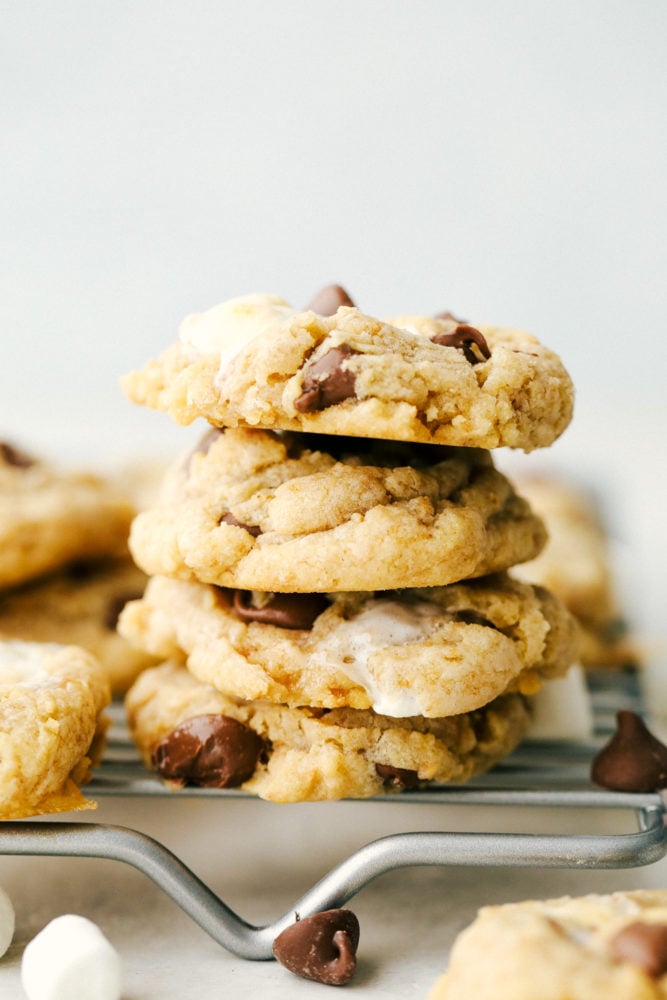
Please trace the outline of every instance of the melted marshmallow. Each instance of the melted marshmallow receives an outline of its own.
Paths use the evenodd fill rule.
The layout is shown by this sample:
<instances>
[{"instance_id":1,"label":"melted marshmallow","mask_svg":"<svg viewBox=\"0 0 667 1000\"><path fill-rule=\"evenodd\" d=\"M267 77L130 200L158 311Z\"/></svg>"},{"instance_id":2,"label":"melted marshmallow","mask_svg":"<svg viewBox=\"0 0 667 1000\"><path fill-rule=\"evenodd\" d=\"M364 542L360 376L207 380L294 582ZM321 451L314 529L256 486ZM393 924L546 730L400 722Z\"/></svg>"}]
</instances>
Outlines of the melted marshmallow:
<instances>
[{"instance_id":1,"label":"melted marshmallow","mask_svg":"<svg viewBox=\"0 0 667 1000\"><path fill-rule=\"evenodd\" d=\"M122 988L121 962L118 954L97 926L86 918L75 915L64 915L50 922L25 948L21 968L22 985L29 1000L119 1000Z\"/></svg>"},{"instance_id":2,"label":"melted marshmallow","mask_svg":"<svg viewBox=\"0 0 667 1000\"><path fill-rule=\"evenodd\" d=\"M348 621L341 622L331 633L321 640L317 651L312 658L314 665L320 664L343 672L367 691L374 711L380 714L393 717L406 717L424 714L422 705L408 688L392 691L383 690L369 668L369 661L373 654L385 648L422 640L431 633L436 622L443 619L442 607L426 602L418 602L408 605L389 600L371 600L361 613Z\"/></svg>"},{"instance_id":3,"label":"melted marshmallow","mask_svg":"<svg viewBox=\"0 0 667 1000\"><path fill-rule=\"evenodd\" d=\"M221 359L219 373L223 371L234 356L252 340L270 326L279 323L295 313L294 308L279 296L264 294L252 294L225 301L202 313L188 315L179 326L179 337L182 343L188 345L201 355L219 354Z\"/></svg>"}]
</instances>

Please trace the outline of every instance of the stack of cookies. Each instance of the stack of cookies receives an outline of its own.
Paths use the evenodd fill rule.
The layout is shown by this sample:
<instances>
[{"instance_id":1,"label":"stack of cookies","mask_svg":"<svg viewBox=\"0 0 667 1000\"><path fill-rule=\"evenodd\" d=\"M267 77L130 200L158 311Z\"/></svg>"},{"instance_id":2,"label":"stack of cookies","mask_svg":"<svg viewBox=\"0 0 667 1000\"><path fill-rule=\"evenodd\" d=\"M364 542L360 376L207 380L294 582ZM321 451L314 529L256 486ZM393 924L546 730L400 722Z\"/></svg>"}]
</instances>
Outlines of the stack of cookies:
<instances>
[{"instance_id":1,"label":"stack of cookies","mask_svg":"<svg viewBox=\"0 0 667 1000\"><path fill-rule=\"evenodd\" d=\"M543 524L494 465L489 449L505 445L527 450L550 444L570 422L573 387L559 359L528 333L469 325L449 315L378 320L359 311L341 288L332 285L301 313L273 295L238 298L183 321L178 342L123 383L130 399L168 413L181 424L202 416L211 426L197 447L167 473L159 501L134 519L129 544L137 564L151 577L143 599L127 604L118 625L125 638L166 662L143 673L126 697L130 728L146 761L170 782L241 788L280 802L368 796L431 782L463 782L505 757L523 737L530 722L530 698L547 680L564 674L576 655L576 627L565 607L547 590L511 578L505 570L535 557L547 540Z\"/></svg>"}]
</instances>

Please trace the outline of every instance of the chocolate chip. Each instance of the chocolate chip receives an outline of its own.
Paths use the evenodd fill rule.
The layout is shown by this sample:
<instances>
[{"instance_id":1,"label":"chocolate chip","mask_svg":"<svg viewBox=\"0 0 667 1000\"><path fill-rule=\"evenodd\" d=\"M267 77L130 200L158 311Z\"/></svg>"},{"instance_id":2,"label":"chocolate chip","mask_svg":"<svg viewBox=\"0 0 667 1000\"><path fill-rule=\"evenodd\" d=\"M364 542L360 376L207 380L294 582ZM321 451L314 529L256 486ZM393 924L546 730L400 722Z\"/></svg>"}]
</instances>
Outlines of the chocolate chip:
<instances>
[{"instance_id":1,"label":"chocolate chip","mask_svg":"<svg viewBox=\"0 0 667 1000\"><path fill-rule=\"evenodd\" d=\"M158 744L153 753L154 764L159 774L165 779L183 784L192 784L205 787L225 788L238 786L251 777L264 747L263 741L253 730L234 719L223 715L210 714L193 717L178 726Z\"/></svg>"},{"instance_id":2,"label":"chocolate chip","mask_svg":"<svg viewBox=\"0 0 667 1000\"><path fill-rule=\"evenodd\" d=\"M249 525L238 520L230 513L225 513L220 519L220 523L225 523L242 528L247 532L254 537L257 537L263 533L259 526L255 526Z\"/></svg>"},{"instance_id":3,"label":"chocolate chip","mask_svg":"<svg viewBox=\"0 0 667 1000\"><path fill-rule=\"evenodd\" d=\"M638 966L652 978L657 978L667 973L667 925L636 921L622 928L609 942L608 946L610 955L615 961L631 963Z\"/></svg>"},{"instance_id":4,"label":"chocolate chip","mask_svg":"<svg viewBox=\"0 0 667 1000\"><path fill-rule=\"evenodd\" d=\"M667 787L667 747L651 734L640 716L627 710L617 712L617 730L610 740L598 753L592 763L591 778L597 784L613 790L632 792L651 792Z\"/></svg>"},{"instance_id":5,"label":"chocolate chip","mask_svg":"<svg viewBox=\"0 0 667 1000\"><path fill-rule=\"evenodd\" d=\"M356 398L355 393L356 375L351 371L342 367L343 363L350 357L358 353L346 344L331 349L308 368L304 377L302 395L295 400L294 405L299 412L308 412L319 411L349 398Z\"/></svg>"},{"instance_id":6,"label":"chocolate chip","mask_svg":"<svg viewBox=\"0 0 667 1000\"><path fill-rule=\"evenodd\" d=\"M115 595L108 601L103 618L103 623L106 628L111 631L115 631L120 614L125 606L129 601L136 600L142 596L140 592L127 592Z\"/></svg>"},{"instance_id":7,"label":"chocolate chip","mask_svg":"<svg viewBox=\"0 0 667 1000\"><path fill-rule=\"evenodd\" d=\"M276 959L291 972L304 978L328 985L342 985L350 981L356 970L356 953L359 942L360 930L357 917L352 911L345 909L331 909L297 921L288 927L273 941L273 953Z\"/></svg>"},{"instance_id":8,"label":"chocolate chip","mask_svg":"<svg viewBox=\"0 0 667 1000\"><path fill-rule=\"evenodd\" d=\"M395 766L376 763L375 768L377 775L382 779L384 787L393 787L403 789L412 789L418 786L419 782L418 772L414 770L394 767Z\"/></svg>"},{"instance_id":9,"label":"chocolate chip","mask_svg":"<svg viewBox=\"0 0 667 1000\"><path fill-rule=\"evenodd\" d=\"M254 606L250 601L250 591L235 590L233 600L233 608L236 615L243 621L256 621L288 629L310 629L319 615L329 606L329 599L323 594L316 593L274 594L267 602L260 606Z\"/></svg>"},{"instance_id":10,"label":"chocolate chip","mask_svg":"<svg viewBox=\"0 0 667 1000\"><path fill-rule=\"evenodd\" d=\"M461 349L471 365L483 362L491 357L491 353L483 334L475 328L466 324L459 324L452 332L439 334L431 338L433 343L443 346L451 346ZM473 349L473 345L477 348L477 353Z\"/></svg>"},{"instance_id":11,"label":"chocolate chip","mask_svg":"<svg viewBox=\"0 0 667 1000\"><path fill-rule=\"evenodd\" d=\"M0 460L6 464L18 468L28 468L37 463L36 460L16 448L7 442L0 442Z\"/></svg>"},{"instance_id":12,"label":"chocolate chip","mask_svg":"<svg viewBox=\"0 0 667 1000\"><path fill-rule=\"evenodd\" d=\"M306 307L306 310L311 310L320 315L325 316L330 316L334 315L340 306L353 307L355 304L342 286L336 284L332 284L325 287L318 292Z\"/></svg>"}]
</instances>

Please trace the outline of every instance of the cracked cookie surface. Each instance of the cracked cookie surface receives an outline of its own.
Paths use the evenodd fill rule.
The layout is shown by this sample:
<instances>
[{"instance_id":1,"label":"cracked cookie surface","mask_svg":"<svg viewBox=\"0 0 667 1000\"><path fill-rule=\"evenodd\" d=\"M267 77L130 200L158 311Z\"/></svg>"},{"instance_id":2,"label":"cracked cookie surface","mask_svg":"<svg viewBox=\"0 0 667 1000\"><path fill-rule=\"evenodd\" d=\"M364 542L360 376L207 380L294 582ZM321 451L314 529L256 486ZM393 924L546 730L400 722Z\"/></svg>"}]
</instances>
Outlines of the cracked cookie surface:
<instances>
[{"instance_id":1,"label":"cracked cookie surface","mask_svg":"<svg viewBox=\"0 0 667 1000\"><path fill-rule=\"evenodd\" d=\"M101 713L110 700L109 686L103 669L91 654L78 647L0 639L0 820L95 807L81 793L78 786L89 779L91 764L99 750L98 743L104 731Z\"/></svg>"},{"instance_id":2,"label":"cracked cookie surface","mask_svg":"<svg viewBox=\"0 0 667 1000\"><path fill-rule=\"evenodd\" d=\"M132 642L163 658L186 657L191 673L230 696L300 706L370 708L390 716L448 716L476 709L509 689L532 695L546 678L563 675L576 657L577 635L574 621L557 599L541 588L534 588L501 575L446 587L389 592L297 595L232 593L212 586L157 577L150 580L143 599L126 605L118 627Z\"/></svg>"},{"instance_id":3,"label":"cracked cookie surface","mask_svg":"<svg viewBox=\"0 0 667 1000\"><path fill-rule=\"evenodd\" d=\"M172 471L159 504L138 515L131 528L130 549L143 571L227 586L270 591L302 592L432 586L497 571L537 555L547 538L542 523L495 468L488 453L480 449L456 449L367 440L238 429L208 432L198 449Z\"/></svg>"},{"instance_id":4,"label":"cracked cookie surface","mask_svg":"<svg viewBox=\"0 0 667 1000\"><path fill-rule=\"evenodd\" d=\"M508 694L479 711L443 719L391 719L367 710L294 708L262 702L239 702L196 680L186 669L172 663L144 671L125 698L131 732L149 768L158 763L163 777L177 785L188 783L235 787L276 802L321 801L352 797L360 798L416 786L424 782L463 782L497 763L515 747L526 731L530 714L520 694Z\"/></svg>"},{"instance_id":5,"label":"cracked cookie surface","mask_svg":"<svg viewBox=\"0 0 667 1000\"><path fill-rule=\"evenodd\" d=\"M139 371L132 372L122 379L123 389L132 401L169 413L176 422L186 425L201 416L214 426L247 426L489 448L507 446L528 451L551 444L570 422L573 406L573 383L558 356L530 334L518 330L475 324L486 347L483 353L449 340L462 325L452 319L403 316L389 322L368 316L352 306L341 306L332 317L310 311L296 312L276 296L256 295L223 303L203 314L187 317L180 329L180 340Z\"/></svg>"}]
</instances>

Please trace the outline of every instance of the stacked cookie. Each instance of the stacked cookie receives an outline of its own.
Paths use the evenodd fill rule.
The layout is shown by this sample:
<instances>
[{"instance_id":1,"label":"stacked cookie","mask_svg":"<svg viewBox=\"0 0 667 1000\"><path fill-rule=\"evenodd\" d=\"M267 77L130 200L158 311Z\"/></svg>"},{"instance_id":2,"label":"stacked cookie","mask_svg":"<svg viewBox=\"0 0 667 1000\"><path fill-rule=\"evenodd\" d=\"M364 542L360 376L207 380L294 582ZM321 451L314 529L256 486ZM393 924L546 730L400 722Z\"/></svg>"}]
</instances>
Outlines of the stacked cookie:
<instances>
[{"instance_id":1,"label":"stacked cookie","mask_svg":"<svg viewBox=\"0 0 667 1000\"><path fill-rule=\"evenodd\" d=\"M361 313L335 285L300 314L272 295L234 300L184 322L178 343L123 382L129 397L188 423L201 415L212 426L198 446L167 475L159 503L138 515L129 543L138 565L151 577L143 599L127 605L118 624L124 637L168 662L144 673L126 696L130 726L144 756L168 782L240 787L277 802L366 796L432 781L464 781L504 757L524 735L529 719L528 698L548 679L565 673L575 654L575 626L564 606L545 589L511 579L504 571L537 555L547 538L542 523L495 468L488 449L504 445L529 449L551 443L571 419L572 385L558 358L528 334L506 329L472 327L453 318L402 317L388 323Z\"/></svg>"}]
</instances>

